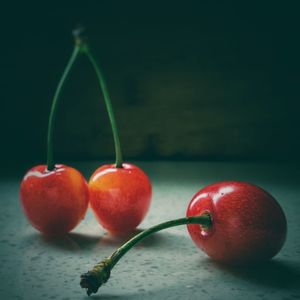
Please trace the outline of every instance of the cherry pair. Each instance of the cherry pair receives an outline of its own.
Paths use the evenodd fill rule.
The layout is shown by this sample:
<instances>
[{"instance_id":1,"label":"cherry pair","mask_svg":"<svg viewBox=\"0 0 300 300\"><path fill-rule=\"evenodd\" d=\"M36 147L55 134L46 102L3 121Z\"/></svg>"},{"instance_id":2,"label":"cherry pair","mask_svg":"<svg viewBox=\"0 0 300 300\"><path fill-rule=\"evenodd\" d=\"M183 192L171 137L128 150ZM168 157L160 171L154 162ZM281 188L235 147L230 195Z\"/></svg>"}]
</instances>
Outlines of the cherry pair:
<instances>
[{"instance_id":1,"label":"cherry pair","mask_svg":"<svg viewBox=\"0 0 300 300\"><path fill-rule=\"evenodd\" d=\"M21 182L20 195L22 207L30 223L41 232L48 235L57 235L64 234L72 230L84 218L89 202L100 224L113 234L121 234L132 231L142 221L150 206L152 191L151 183L143 171L133 164L123 163L119 137L110 99L106 85L98 64L86 42L81 36L81 31L74 31L75 45L73 52L55 92L49 118L47 148L47 165L36 166L28 171ZM58 104L65 81L76 59L80 53L86 55L95 70L104 98L113 133L116 155L116 163L111 165L105 165L97 169L92 176L88 184L80 172L71 167L54 163L53 154L53 146L54 126Z\"/></svg>"}]
</instances>

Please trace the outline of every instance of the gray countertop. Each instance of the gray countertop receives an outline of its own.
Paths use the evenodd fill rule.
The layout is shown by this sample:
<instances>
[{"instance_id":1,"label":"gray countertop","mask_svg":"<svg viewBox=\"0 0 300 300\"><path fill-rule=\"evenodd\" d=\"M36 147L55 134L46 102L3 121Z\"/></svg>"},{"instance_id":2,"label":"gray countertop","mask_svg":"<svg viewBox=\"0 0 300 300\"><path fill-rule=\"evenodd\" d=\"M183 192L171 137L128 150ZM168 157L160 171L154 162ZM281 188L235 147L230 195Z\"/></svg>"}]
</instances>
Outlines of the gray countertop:
<instances>
[{"instance_id":1,"label":"gray countertop","mask_svg":"<svg viewBox=\"0 0 300 300\"><path fill-rule=\"evenodd\" d=\"M225 180L240 180L254 183L269 191L278 201L285 211L288 222L288 236L284 248L273 260L261 266L237 268L223 266L213 262L192 243L185 226L168 229L150 237L130 251L113 269L110 280L92 297L96 299L247 299L300 299L300 241L299 237L300 227L300 172L297 166L286 164L211 162L136 162L150 177L153 184L153 199L151 208L140 229L171 219L184 216L188 204L193 195L201 188L210 183ZM115 238L106 233L98 224L89 209L84 221L71 233L64 238L54 239L45 238L29 225L22 212L19 202L19 185L23 171L18 170L15 174L2 175L0 183L1 204L0 225L0 299L61 299L66 300L87 299L86 293L79 285L80 274L87 271L96 263L112 253L125 239ZM70 164L82 171L88 178L99 164L91 163Z\"/></svg>"}]
</instances>

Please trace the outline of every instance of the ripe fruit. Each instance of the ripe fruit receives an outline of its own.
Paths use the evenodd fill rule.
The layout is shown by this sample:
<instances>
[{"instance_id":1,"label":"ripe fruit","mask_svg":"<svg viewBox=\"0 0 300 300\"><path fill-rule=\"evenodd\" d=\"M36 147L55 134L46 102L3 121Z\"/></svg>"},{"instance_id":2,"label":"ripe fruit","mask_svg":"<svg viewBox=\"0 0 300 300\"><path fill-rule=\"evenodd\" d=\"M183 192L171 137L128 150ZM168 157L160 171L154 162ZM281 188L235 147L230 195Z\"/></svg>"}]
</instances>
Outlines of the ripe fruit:
<instances>
[{"instance_id":1,"label":"ripe fruit","mask_svg":"<svg viewBox=\"0 0 300 300\"><path fill-rule=\"evenodd\" d=\"M36 166L29 170L22 180L20 193L21 203L25 214L30 222L35 228L44 233L50 235L56 235L63 234L73 229L85 215L88 205L88 186L83 176L73 168L62 165L55 164L53 157L53 141L55 120L59 99L66 79L80 51L80 47L76 44L72 54L59 82L52 103L49 119L47 142L47 165L42 165Z\"/></svg>"},{"instance_id":2,"label":"ripe fruit","mask_svg":"<svg viewBox=\"0 0 300 300\"><path fill-rule=\"evenodd\" d=\"M47 235L57 235L66 233L73 229L83 218L88 207L89 198L88 191L88 187L86 182L82 175L75 169L64 165L56 165L53 170L48 171L46 165L39 165L28 171L21 183L20 196L23 209L30 223L38 230Z\"/></svg>"},{"instance_id":3,"label":"ripe fruit","mask_svg":"<svg viewBox=\"0 0 300 300\"><path fill-rule=\"evenodd\" d=\"M110 277L111 270L130 249L150 235L161 230L172 227L187 224L188 230L195 244L204 251L213 259L224 263L237 264L250 264L260 262L271 258L282 248L286 235L286 221L285 216L280 206L272 196L260 188L249 183L233 182L221 182L207 186L195 194L187 209L187 217L169 221L153 226L135 236L120 247L108 257L97 264L89 271L81 275L80 286L86 289L88 295L96 292Z\"/></svg>"},{"instance_id":4,"label":"ripe fruit","mask_svg":"<svg viewBox=\"0 0 300 300\"><path fill-rule=\"evenodd\" d=\"M151 199L152 191L151 184L144 172L135 165L123 163L121 168L116 168L115 165L105 165L97 169L92 176L89 182L90 200L91 206L100 224L111 233L116 234L128 233L138 226L143 219L149 208Z\"/></svg>"},{"instance_id":5,"label":"ripe fruit","mask_svg":"<svg viewBox=\"0 0 300 300\"><path fill-rule=\"evenodd\" d=\"M115 165L105 165L97 169L92 176L89 182L90 198L92 208L100 224L113 234L123 234L134 230L140 224L147 212L150 205L152 190L151 184L148 178L142 170L131 164L123 163L123 159L117 126L110 98L106 84L98 63L86 41L81 35L82 31L77 31L77 43L82 51L87 57L95 71L103 96L111 126L114 140L115 148L116 161Z\"/></svg>"},{"instance_id":6,"label":"ripe fruit","mask_svg":"<svg viewBox=\"0 0 300 300\"><path fill-rule=\"evenodd\" d=\"M285 241L287 228L285 216L281 208L274 198L268 193L262 189L254 185L248 183L231 181L216 183L208 186L196 193L189 205L186 213L187 217L200 215L206 213L210 215L212 220L212 226L208 228L195 224L188 225L188 230L195 244L205 252L213 259L217 261L234 264L242 264L262 261L269 259L278 253Z\"/></svg>"}]
</instances>

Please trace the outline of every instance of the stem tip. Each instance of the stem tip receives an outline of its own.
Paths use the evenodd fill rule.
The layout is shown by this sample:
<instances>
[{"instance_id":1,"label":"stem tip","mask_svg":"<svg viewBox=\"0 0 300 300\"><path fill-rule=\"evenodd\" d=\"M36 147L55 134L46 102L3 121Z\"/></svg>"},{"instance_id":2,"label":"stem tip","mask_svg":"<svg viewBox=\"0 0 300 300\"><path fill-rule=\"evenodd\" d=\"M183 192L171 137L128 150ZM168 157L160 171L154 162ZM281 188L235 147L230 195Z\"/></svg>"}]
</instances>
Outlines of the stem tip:
<instances>
[{"instance_id":1,"label":"stem tip","mask_svg":"<svg viewBox=\"0 0 300 300\"><path fill-rule=\"evenodd\" d=\"M86 32L85 28L83 26L79 26L73 30L73 36L75 40L75 44L81 48L82 46L86 46L85 42L86 40L85 32Z\"/></svg>"},{"instance_id":2,"label":"stem tip","mask_svg":"<svg viewBox=\"0 0 300 300\"><path fill-rule=\"evenodd\" d=\"M110 276L111 267L111 263L110 259L106 259L99 263L90 271L81 275L80 285L81 287L86 289L87 293L89 297L92 293L96 293L101 286L102 285L107 282Z\"/></svg>"}]
</instances>

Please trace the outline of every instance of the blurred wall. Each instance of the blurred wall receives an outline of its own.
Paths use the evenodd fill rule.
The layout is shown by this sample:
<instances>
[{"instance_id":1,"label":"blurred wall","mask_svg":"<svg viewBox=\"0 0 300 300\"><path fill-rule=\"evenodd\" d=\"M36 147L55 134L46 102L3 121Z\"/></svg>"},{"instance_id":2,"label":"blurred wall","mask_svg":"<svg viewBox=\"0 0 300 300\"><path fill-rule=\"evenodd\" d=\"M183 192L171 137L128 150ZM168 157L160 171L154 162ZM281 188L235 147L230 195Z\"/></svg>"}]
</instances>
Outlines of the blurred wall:
<instances>
[{"instance_id":1,"label":"blurred wall","mask_svg":"<svg viewBox=\"0 0 300 300\"><path fill-rule=\"evenodd\" d=\"M108 85L118 123L125 159L251 159L296 160L300 149L299 134L299 32L298 7L280 6L268 1L258 5L234 5L230 2L221 5L216 3L201 5L170 4L129 6L115 2L87 1L81 4L58 6L49 2L33 5L25 4L4 8L1 65L3 79L1 80L2 102L1 118L2 158L5 162L28 160L43 161L45 157L47 124L53 93L73 47L71 31L79 22L86 26L90 42L102 66ZM112 159L114 154L113 141L102 97L92 70L85 58L80 57L66 85L58 114L55 147L58 160L75 159Z\"/></svg>"}]
</instances>

